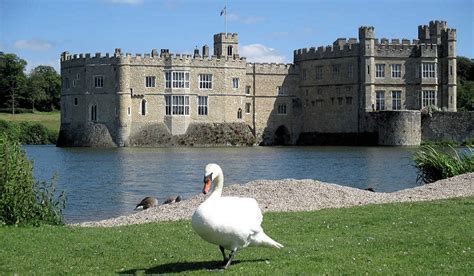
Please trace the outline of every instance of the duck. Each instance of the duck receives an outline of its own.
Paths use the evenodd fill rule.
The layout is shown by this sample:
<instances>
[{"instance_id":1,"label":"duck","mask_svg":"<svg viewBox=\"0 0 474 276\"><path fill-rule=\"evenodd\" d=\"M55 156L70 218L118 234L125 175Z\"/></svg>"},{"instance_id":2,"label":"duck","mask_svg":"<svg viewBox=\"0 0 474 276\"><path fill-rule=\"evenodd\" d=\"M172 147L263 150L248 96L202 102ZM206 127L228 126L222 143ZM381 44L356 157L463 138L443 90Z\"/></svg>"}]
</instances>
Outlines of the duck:
<instances>
[{"instance_id":1,"label":"duck","mask_svg":"<svg viewBox=\"0 0 474 276\"><path fill-rule=\"evenodd\" d=\"M222 197L224 178L223 172L220 166L216 164L209 164L205 167L203 193L208 194L214 181L215 185L214 190L210 195L195 211L192 217L192 228L202 239L212 244L218 245L224 259L223 268L226 269L230 266L237 251L248 246L265 246L280 249L284 246L277 242L265 234L261 226L263 215L256 200L252 198L228 197ZM230 250L230 255L226 256L225 250Z\"/></svg>"},{"instance_id":2,"label":"duck","mask_svg":"<svg viewBox=\"0 0 474 276\"><path fill-rule=\"evenodd\" d=\"M163 205L168 204L176 203L181 201L182 199L180 195L176 196L171 196L166 199L163 203Z\"/></svg>"},{"instance_id":3,"label":"duck","mask_svg":"<svg viewBox=\"0 0 474 276\"><path fill-rule=\"evenodd\" d=\"M145 198L141 200L141 202L137 204L135 210L139 209L139 207L143 207L141 208L146 209L153 207L156 207L158 204L158 200L156 198L152 197L145 197Z\"/></svg>"}]
</instances>

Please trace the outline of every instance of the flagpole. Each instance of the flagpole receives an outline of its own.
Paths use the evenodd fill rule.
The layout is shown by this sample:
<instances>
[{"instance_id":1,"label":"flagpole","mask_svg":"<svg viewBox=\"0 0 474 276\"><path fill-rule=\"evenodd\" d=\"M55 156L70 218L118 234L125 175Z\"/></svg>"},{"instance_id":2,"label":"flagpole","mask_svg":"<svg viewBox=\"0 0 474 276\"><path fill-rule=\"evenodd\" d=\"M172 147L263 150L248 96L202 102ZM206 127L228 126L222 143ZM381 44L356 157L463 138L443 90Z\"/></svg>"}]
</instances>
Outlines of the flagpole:
<instances>
[{"instance_id":1,"label":"flagpole","mask_svg":"<svg viewBox=\"0 0 474 276\"><path fill-rule=\"evenodd\" d=\"M227 0L225 0L224 14L225 28L225 36L227 36Z\"/></svg>"}]
</instances>

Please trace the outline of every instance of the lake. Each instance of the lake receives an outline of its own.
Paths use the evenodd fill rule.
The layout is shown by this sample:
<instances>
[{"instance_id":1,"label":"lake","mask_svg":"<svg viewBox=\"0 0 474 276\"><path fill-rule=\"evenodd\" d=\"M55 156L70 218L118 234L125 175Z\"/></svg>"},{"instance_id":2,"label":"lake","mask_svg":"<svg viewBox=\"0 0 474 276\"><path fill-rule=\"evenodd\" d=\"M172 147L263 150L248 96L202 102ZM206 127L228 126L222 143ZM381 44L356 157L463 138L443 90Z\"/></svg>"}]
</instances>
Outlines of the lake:
<instances>
[{"instance_id":1,"label":"lake","mask_svg":"<svg viewBox=\"0 0 474 276\"><path fill-rule=\"evenodd\" d=\"M49 180L57 172L57 191L66 190L68 198L65 216L67 222L78 222L104 219L133 213L134 206L145 196L155 196L161 202L170 195L182 195L185 199L201 192L205 164L216 163L223 168L226 184L244 184L252 180L263 179L314 179L364 189L372 186L377 192L390 192L416 186L416 171L410 158L417 148L403 147L253 147L231 148L124 148L104 149L82 148L58 148L54 146L38 146L28 145L24 147L30 159L34 160L35 176L39 179Z\"/></svg>"}]
</instances>

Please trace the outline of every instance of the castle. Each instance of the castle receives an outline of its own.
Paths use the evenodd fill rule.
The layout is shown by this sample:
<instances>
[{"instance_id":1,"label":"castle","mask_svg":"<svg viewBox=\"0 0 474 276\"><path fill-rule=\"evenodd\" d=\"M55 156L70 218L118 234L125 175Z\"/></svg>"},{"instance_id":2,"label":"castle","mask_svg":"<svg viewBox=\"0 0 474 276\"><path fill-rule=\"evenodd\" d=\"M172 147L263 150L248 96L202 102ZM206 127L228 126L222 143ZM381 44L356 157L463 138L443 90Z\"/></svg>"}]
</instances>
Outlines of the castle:
<instances>
[{"instance_id":1,"label":"castle","mask_svg":"<svg viewBox=\"0 0 474 276\"><path fill-rule=\"evenodd\" d=\"M420 110L431 105L446 111L456 111L456 30L448 27L446 21L432 21L427 25L418 26L418 39L376 39L374 27L359 27L359 38L339 38L330 46L294 50L294 64L249 63L239 53L238 35L234 33L221 33L214 35L213 55L206 44L192 55L170 53L168 49L153 50L147 55L125 53L116 48L113 55L70 54L66 52L61 53L61 122L60 145L84 145L84 135L107 136L110 144L118 146L148 145L141 137L158 140L163 136L183 136L192 129L199 132L199 126L222 124L245 124L259 144L319 144L336 140L357 141L372 140L381 145L415 145L420 143ZM89 137L86 145L101 144Z\"/></svg>"}]
</instances>

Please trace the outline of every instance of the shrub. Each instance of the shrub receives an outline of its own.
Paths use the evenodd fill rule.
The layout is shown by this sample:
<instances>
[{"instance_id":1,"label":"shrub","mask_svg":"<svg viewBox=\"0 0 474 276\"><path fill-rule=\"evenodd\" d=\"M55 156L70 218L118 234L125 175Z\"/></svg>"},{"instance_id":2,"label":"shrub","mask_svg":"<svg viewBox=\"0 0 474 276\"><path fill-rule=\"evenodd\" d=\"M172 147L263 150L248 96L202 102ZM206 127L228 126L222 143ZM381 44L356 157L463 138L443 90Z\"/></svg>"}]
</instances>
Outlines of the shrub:
<instances>
[{"instance_id":1,"label":"shrub","mask_svg":"<svg viewBox=\"0 0 474 276\"><path fill-rule=\"evenodd\" d=\"M431 183L441 179L443 179L462 174L470 172L474 172L474 157L472 149L469 146L465 152L460 155L457 150L450 146L442 148L428 145L420 147L422 148L414 154L413 159L415 163L415 166L418 170L417 183Z\"/></svg>"},{"instance_id":2,"label":"shrub","mask_svg":"<svg viewBox=\"0 0 474 276\"><path fill-rule=\"evenodd\" d=\"M5 135L9 137L13 140L17 140L22 144L55 144L57 139L58 133L47 129L46 127L38 123L22 122L11 122L3 120L0 120L0 133L4 133Z\"/></svg>"},{"instance_id":3,"label":"shrub","mask_svg":"<svg viewBox=\"0 0 474 276\"><path fill-rule=\"evenodd\" d=\"M21 148L20 144L3 134L0 134L0 222L10 225L30 225L49 224L58 225L63 224L63 217L62 212L65 207L66 201L66 196L64 192L56 197L55 184L55 177L50 183L43 181L39 182L35 180L33 173L33 165L28 159L25 152Z\"/></svg>"}]
</instances>

